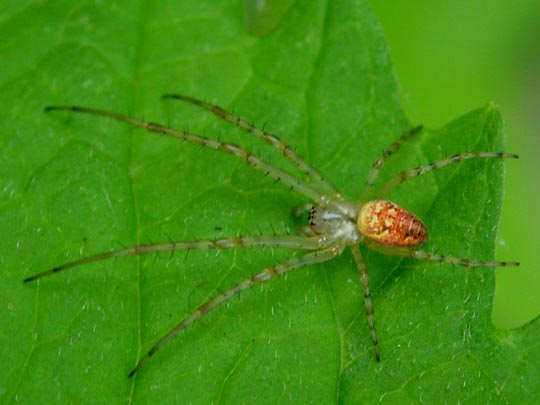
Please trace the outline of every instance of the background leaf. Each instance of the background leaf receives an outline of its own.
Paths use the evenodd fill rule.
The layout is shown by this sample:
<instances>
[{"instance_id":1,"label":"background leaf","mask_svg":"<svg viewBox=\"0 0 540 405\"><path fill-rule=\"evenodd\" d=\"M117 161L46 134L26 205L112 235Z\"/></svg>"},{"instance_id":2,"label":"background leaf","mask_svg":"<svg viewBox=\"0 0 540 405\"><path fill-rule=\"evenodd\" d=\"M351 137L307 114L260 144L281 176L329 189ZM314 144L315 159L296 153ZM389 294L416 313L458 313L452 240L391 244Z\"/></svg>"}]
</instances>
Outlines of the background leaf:
<instances>
[{"instance_id":1,"label":"background leaf","mask_svg":"<svg viewBox=\"0 0 540 405\"><path fill-rule=\"evenodd\" d=\"M383 362L375 362L363 311L362 293L349 253L325 265L308 268L238 296L175 338L133 380L126 377L138 358L169 328L203 301L259 270L296 253L279 251L191 252L187 255L128 258L95 264L24 286L22 278L71 259L125 245L159 240L209 238L240 234L292 232L303 223L290 217L290 210L306 200L245 166L237 159L95 117L41 112L44 105L69 103L105 108L240 143L281 166L285 163L274 151L194 107L159 100L162 93L178 91L220 104L283 137L354 200L359 193L370 165L391 142L411 126L400 108L398 87L378 25L365 2L299 2L289 9L275 33L260 39L246 35L240 1L164 3L73 4L59 1L6 7L0 28L2 69L0 98L2 191L0 217L5 231L2 237L2 364L0 394L4 402L150 401L155 402L304 402L404 400L509 401L538 398L538 376L531 364L538 364L538 321L518 331L496 332L489 321L493 284L492 269L468 269L395 259L365 252L371 279ZM501 198L502 161L478 161L447 168L397 188L390 197L423 217L431 232L427 250L480 260L492 259ZM494 104L467 114L439 130L426 130L391 160L381 175L381 183L402 169L430 162L461 151L501 150L501 118Z\"/></svg>"}]
</instances>

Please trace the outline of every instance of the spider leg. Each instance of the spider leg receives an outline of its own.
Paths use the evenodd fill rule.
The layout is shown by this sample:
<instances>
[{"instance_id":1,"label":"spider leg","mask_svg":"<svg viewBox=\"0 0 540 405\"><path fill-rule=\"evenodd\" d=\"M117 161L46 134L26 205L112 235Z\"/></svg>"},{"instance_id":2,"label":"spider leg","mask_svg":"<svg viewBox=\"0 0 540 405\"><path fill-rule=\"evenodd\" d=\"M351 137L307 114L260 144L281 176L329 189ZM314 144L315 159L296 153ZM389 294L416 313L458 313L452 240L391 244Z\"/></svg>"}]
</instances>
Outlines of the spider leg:
<instances>
[{"instance_id":1,"label":"spider leg","mask_svg":"<svg viewBox=\"0 0 540 405\"><path fill-rule=\"evenodd\" d=\"M207 313L232 297L252 287L257 284L265 282L273 278L284 274L299 268L329 260L342 253L344 247L336 245L300 256L292 258L286 261L263 270L242 281L235 286L223 292L201 305L190 315L175 326L154 345L143 358L139 360L134 369L130 372L129 377L131 377L163 346L172 338L192 323L196 321Z\"/></svg>"},{"instance_id":2,"label":"spider leg","mask_svg":"<svg viewBox=\"0 0 540 405\"><path fill-rule=\"evenodd\" d=\"M217 105L207 103L201 100L180 94L164 94L162 97L166 99L171 99L180 100L203 108L238 127L275 148L299 170L305 174L327 194L341 197L340 193L334 187L322 174L308 163L293 149L285 142L275 135L255 127L240 117L229 112Z\"/></svg>"},{"instance_id":3,"label":"spider leg","mask_svg":"<svg viewBox=\"0 0 540 405\"><path fill-rule=\"evenodd\" d=\"M519 266L519 262L478 261L462 258L458 258L451 256L445 256L436 254L422 250L411 248L401 247L385 246L366 240L365 243L370 249L384 254L403 257L436 262L447 264L452 264L467 267L514 267Z\"/></svg>"},{"instance_id":4,"label":"spider leg","mask_svg":"<svg viewBox=\"0 0 540 405\"><path fill-rule=\"evenodd\" d=\"M362 192L360 197L360 201L366 201L369 193L375 181L378 176L381 166L389 159L391 155L398 151L401 146L409 139L414 135L421 131L423 125L420 125L413 128L405 133L397 140L374 162L369 172Z\"/></svg>"},{"instance_id":5,"label":"spider leg","mask_svg":"<svg viewBox=\"0 0 540 405\"><path fill-rule=\"evenodd\" d=\"M397 186L412 178L417 177L433 170L452 164L471 159L482 158L496 158L517 159L519 155L501 152L480 152L478 153L461 153L442 160L412 169L402 171L385 185L377 195L377 199L381 198L385 195L392 189Z\"/></svg>"},{"instance_id":6,"label":"spider leg","mask_svg":"<svg viewBox=\"0 0 540 405\"><path fill-rule=\"evenodd\" d=\"M177 138L193 144L212 149L221 151L235 156L243 160L250 166L257 170L262 172L274 179L281 182L305 196L322 205L327 205L333 202L333 199L328 197L322 193L314 186L258 157L249 151L235 144L222 142L218 140L211 139L185 131L174 129L155 123L135 119L118 113L92 108L76 106L47 106L44 111L60 110L91 114L110 118L128 123L145 129L150 132L157 133Z\"/></svg>"},{"instance_id":7,"label":"spider leg","mask_svg":"<svg viewBox=\"0 0 540 405\"><path fill-rule=\"evenodd\" d=\"M137 245L130 247L81 258L55 267L22 280L26 283L72 268L91 263L115 257L147 254L168 251L212 249L223 249L265 247L274 247L304 250L314 250L327 247L329 243L325 238L320 236L314 237L306 237L290 235L277 236L273 235L261 235L257 236L241 236L211 240L186 241Z\"/></svg>"},{"instance_id":8,"label":"spider leg","mask_svg":"<svg viewBox=\"0 0 540 405\"><path fill-rule=\"evenodd\" d=\"M365 309L368 324L371 334L375 354L377 361L380 361L380 353L374 321L374 312L372 300L369 285L369 277L362 257L360 252L359 245L352 245L351 249L357 268L363 290Z\"/></svg>"}]
</instances>

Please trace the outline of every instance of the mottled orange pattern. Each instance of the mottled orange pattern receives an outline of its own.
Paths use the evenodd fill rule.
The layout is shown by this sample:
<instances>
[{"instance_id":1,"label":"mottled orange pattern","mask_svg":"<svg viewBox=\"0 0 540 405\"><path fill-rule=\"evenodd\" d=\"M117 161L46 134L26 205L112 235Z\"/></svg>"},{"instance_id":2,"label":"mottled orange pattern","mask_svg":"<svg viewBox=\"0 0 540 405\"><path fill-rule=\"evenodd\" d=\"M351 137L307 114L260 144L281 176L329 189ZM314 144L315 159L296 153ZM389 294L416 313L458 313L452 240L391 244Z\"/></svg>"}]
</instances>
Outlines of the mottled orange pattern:
<instances>
[{"instance_id":1,"label":"mottled orange pattern","mask_svg":"<svg viewBox=\"0 0 540 405\"><path fill-rule=\"evenodd\" d=\"M362 205L357 222L358 229L365 237L382 245L408 247L417 246L423 244L427 239L427 229L421 220L412 213L392 202L388 201L375 200Z\"/></svg>"}]
</instances>

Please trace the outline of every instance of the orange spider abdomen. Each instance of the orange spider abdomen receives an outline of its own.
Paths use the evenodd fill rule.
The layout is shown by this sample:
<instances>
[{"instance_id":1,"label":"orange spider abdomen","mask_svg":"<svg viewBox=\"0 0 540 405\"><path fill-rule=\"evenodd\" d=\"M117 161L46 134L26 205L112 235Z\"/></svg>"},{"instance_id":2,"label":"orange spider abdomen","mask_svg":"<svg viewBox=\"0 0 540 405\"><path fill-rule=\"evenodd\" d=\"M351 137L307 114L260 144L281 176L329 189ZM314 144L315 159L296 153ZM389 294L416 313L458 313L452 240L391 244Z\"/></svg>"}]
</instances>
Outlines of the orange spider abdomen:
<instances>
[{"instance_id":1,"label":"orange spider abdomen","mask_svg":"<svg viewBox=\"0 0 540 405\"><path fill-rule=\"evenodd\" d=\"M360 209L357 221L357 227L361 234L370 240L378 243L382 245L406 247L411 247L420 245L427 240L427 229L421 220L416 216L410 212L389 201L376 200L364 204Z\"/></svg>"}]
</instances>

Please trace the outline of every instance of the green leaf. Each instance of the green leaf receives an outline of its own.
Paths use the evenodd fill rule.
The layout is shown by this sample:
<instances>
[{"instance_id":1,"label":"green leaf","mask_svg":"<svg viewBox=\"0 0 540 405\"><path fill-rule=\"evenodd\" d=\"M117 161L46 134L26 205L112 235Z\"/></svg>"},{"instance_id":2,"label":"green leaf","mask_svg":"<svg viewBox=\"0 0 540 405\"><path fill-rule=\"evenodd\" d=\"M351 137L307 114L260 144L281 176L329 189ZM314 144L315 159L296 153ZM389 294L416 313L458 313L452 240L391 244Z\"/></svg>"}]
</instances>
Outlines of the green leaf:
<instances>
[{"instance_id":1,"label":"green leaf","mask_svg":"<svg viewBox=\"0 0 540 405\"><path fill-rule=\"evenodd\" d=\"M132 380L126 375L156 340L201 303L261 269L299 253L274 250L203 251L153 257L129 257L88 265L23 286L22 279L61 263L114 248L151 241L214 238L228 235L295 232L304 222L291 218L290 209L307 201L230 156L155 135L101 118L64 113L42 113L45 105L72 104L105 108L238 143L283 167L287 164L275 151L200 109L159 98L164 92L180 92L222 105L285 139L352 199L358 197L371 163L410 126L399 105L400 94L380 29L364 1L295 2L273 33L259 40L246 34L240 2L222 1L151 3L77 4L62 1L6 7L0 20L0 51L1 187L0 221L3 225L1 249L1 346L0 397L3 402L262 402L377 402L381 401L518 402L538 400L538 321L516 331L495 331L490 321L494 269L472 269L392 258L365 251L383 360L376 363L364 315L362 292L349 252L327 264L306 268L239 295L187 329L159 351ZM476 160L440 169L396 188L389 197L420 215L431 231L426 250L478 260L492 260L501 200L503 161ZM377 187L401 170L465 151L503 150L501 116L493 104L467 114L439 130L424 130L385 165Z\"/></svg>"}]
</instances>

